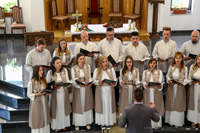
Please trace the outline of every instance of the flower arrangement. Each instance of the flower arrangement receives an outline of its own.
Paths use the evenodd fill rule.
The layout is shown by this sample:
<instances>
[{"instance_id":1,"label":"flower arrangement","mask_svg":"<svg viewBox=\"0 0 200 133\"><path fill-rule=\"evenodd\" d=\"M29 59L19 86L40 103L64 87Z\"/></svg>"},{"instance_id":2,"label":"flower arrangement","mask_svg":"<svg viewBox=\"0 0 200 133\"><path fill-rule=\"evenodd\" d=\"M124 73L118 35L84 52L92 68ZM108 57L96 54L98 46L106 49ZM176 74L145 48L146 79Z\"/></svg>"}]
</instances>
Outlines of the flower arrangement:
<instances>
[{"instance_id":1,"label":"flower arrangement","mask_svg":"<svg viewBox=\"0 0 200 133\"><path fill-rule=\"evenodd\" d=\"M87 30L85 31L89 30L88 26L89 25L85 24L81 26L81 30Z\"/></svg>"},{"instance_id":2,"label":"flower arrangement","mask_svg":"<svg viewBox=\"0 0 200 133\"><path fill-rule=\"evenodd\" d=\"M87 24L82 25L79 29L80 31L85 30L89 32L90 32L94 31L90 29L89 28Z\"/></svg>"}]
</instances>

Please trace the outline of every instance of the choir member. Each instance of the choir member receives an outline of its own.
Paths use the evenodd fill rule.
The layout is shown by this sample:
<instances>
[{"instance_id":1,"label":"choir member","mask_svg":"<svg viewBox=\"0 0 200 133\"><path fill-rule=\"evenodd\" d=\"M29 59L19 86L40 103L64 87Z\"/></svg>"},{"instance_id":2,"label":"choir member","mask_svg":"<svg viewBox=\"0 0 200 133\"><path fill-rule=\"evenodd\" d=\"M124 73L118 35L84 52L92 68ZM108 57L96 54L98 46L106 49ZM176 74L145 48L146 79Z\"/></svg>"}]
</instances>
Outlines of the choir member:
<instances>
[{"instance_id":1,"label":"choir member","mask_svg":"<svg viewBox=\"0 0 200 133\"><path fill-rule=\"evenodd\" d=\"M34 133L50 133L50 129L49 125L51 121L49 109L48 102L47 98L48 94L45 94L47 93L42 91L46 90L47 84L43 71L43 68L39 66L34 66L33 71L33 75L31 79L28 83L28 86L27 95L30 99L29 119L29 125L31 128L31 132Z\"/></svg>"},{"instance_id":2,"label":"choir member","mask_svg":"<svg viewBox=\"0 0 200 133\"><path fill-rule=\"evenodd\" d=\"M101 82L105 79L116 81L117 81L115 71L111 66L110 68L109 63L107 57L103 56L101 56L99 60L99 64L98 68L95 69L93 77L94 83L96 85L95 98L95 123L99 125L102 125L102 129L108 128L107 129L107 130L111 129L111 126L115 124L113 123L116 123L116 113L115 98L114 87L116 84L116 82L114 83L109 84L104 82Z\"/></svg>"},{"instance_id":3,"label":"choir member","mask_svg":"<svg viewBox=\"0 0 200 133\"><path fill-rule=\"evenodd\" d=\"M92 80L90 75L91 73L90 67L89 65L85 63L85 58L84 54L80 53L76 55L75 64L72 68L71 73L73 81L74 79L73 86L74 84L73 97L73 103L72 101L73 109L73 124L75 125L75 129L78 130L79 130L79 126L86 126L87 130L91 128L90 124L93 122L93 114L92 110L94 105L93 104L93 99L92 88L91 90L92 83L90 83ZM77 84L78 83L74 81L77 80L83 83L85 83L85 85Z\"/></svg>"},{"instance_id":4,"label":"choir member","mask_svg":"<svg viewBox=\"0 0 200 133\"><path fill-rule=\"evenodd\" d=\"M121 114L126 107L132 105L133 103L133 96L135 89L140 87L139 74L139 69L135 67L134 66L133 58L132 57L128 55L128 57L127 55L124 62L124 66L120 71L120 79L119 81L122 88L120 95L119 102L119 114Z\"/></svg>"},{"instance_id":5,"label":"choir member","mask_svg":"<svg viewBox=\"0 0 200 133\"><path fill-rule=\"evenodd\" d=\"M189 92L189 96L188 109L187 116L188 120L192 122L192 127L195 128L196 128L196 124L198 124L198 128L200 128L200 111L199 113L200 107L199 108L200 102L200 100L199 102L200 96L200 54L198 55L197 55L195 59L195 63L192 65L191 65L189 73L189 79L192 80L193 80L191 84L190 82Z\"/></svg>"},{"instance_id":6,"label":"choir member","mask_svg":"<svg viewBox=\"0 0 200 133\"><path fill-rule=\"evenodd\" d=\"M70 120L71 106L69 97L68 88L70 86L62 86L57 84L62 83L69 83L68 74L67 69L62 67L62 62L60 58L58 57L53 57L52 61L51 62L51 70L48 71L47 76L47 82L49 83L53 81L55 81L55 92L51 94L50 99L50 111L52 120L51 127L51 128L57 132L58 132L61 130L67 130L66 126L67 127L70 127Z\"/></svg>"},{"instance_id":7,"label":"choir member","mask_svg":"<svg viewBox=\"0 0 200 133\"><path fill-rule=\"evenodd\" d=\"M187 68L184 64L184 57L182 53L180 52L176 52L171 65L170 66L166 77L167 77L168 86L166 94L166 101L165 105L166 109L165 118L165 122L170 124L171 126L175 125L176 129L177 128L184 125L184 112L186 109L186 94L184 85L183 85L187 80L188 69Z\"/></svg>"},{"instance_id":8,"label":"choir member","mask_svg":"<svg viewBox=\"0 0 200 133\"><path fill-rule=\"evenodd\" d=\"M144 91L144 104L148 106L148 103L149 101L154 103L158 112L160 117L160 121L158 122L151 121L152 125L152 128L157 129L161 127L162 127L162 117L160 116L164 115L164 106L162 90L163 86L162 81L163 83L163 74L161 70L157 68L157 60L155 58L151 58L148 63L148 65L149 69L148 69L143 72L142 79L143 86L145 90ZM150 83L153 83L151 86Z\"/></svg>"}]
</instances>

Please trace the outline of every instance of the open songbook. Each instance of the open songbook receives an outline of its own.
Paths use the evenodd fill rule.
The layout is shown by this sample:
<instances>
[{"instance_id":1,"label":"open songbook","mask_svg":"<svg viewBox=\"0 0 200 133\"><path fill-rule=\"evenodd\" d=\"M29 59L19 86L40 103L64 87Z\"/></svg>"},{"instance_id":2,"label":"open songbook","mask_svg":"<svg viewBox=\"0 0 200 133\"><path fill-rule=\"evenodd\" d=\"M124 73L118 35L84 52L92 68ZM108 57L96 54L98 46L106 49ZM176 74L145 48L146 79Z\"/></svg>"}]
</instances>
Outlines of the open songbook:
<instances>
[{"instance_id":1,"label":"open songbook","mask_svg":"<svg viewBox=\"0 0 200 133\"><path fill-rule=\"evenodd\" d=\"M91 52L87 50L80 48L80 53L82 53L86 56L89 54L99 54L101 52L99 51L91 51Z\"/></svg>"},{"instance_id":2,"label":"open songbook","mask_svg":"<svg viewBox=\"0 0 200 133\"><path fill-rule=\"evenodd\" d=\"M139 60L134 60L134 62L140 61L145 62L143 61L147 61L151 58L147 57L146 58Z\"/></svg>"},{"instance_id":3,"label":"open songbook","mask_svg":"<svg viewBox=\"0 0 200 133\"><path fill-rule=\"evenodd\" d=\"M112 84L110 83L116 83L116 81L107 79L104 79L102 82L106 83L110 85Z\"/></svg>"},{"instance_id":4,"label":"open songbook","mask_svg":"<svg viewBox=\"0 0 200 133\"><path fill-rule=\"evenodd\" d=\"M189 57L193 59L195 59L197 55L191 54L189 54Z\"/></svg>"},{"instance_id":5,"label":"open songbook","mask_svg":"<svg viewBox=\"0 0 200 133\"><path fill-rule=\"evenodd\" d=\"M110 54L108 57L107 57L109 62L113 65L117 65L115 64L119 63L121 62L116 62Z\"/></svg>"},{"instance_id":6,"label":"open songbook","mask_svg":"<svg viewBox=\"0 0 200 133\"><path fill-rule=\"evenodd\" d=\"M148 85L150 87L154 87L155 85L159 85L157 86L161 85L161 83L155 82L149 82Z\"/></svg>"},{"instance_id":7,"label":"open songbook","mask_svg":"<svg viewBox=\"0 0 200 133\"><path fill-rule=\"evenodd\" d=\"M71 83L72 82L62 83L64 82L62 82L56 83L56 86L60 86L65 87L70 85Z\"/></svg>"},{"instance_id":8,"label":"open songbook","mask_svg":"<svg viewBox=\"0 0 200 133\"><path fill-rule=\"evenodd\" d=\"M186 85L192 81L190 80L185 80L183 81L185 82L181 83L175 80L171 80L172 82L176 84L185 86Z\"/></svg>"},{"instance_id":9,"label":"open songbook","mask_svg":"<svg viewBox=\"0 0 200 133\"><path fill-rule=\"evenodd\" d=\"M88 84L78 81L80 80L75 80L75 82L79 85L86 85L86 86L92 83L93 83L94 80L90 81L92 82L86 83Z\"/></svg>"},{"instance_id":10,"label":"open songbook","mask_svg":"<svg viewBox=\"0 0 200 133\"><path fill-rule=\"evenodd\" d=\"M47 84L47 89L46 89L41 92L51 93L55 92L55 81L53 81Z\"/></svg>"},{"instance_id":11,"label":"open songbook","mask_svg":"<svg viewBox=\"0 0 200 133\"><path fill-rule=\"evenodd\" d=\"M198 79L192 78L192 81L199 81L200 83L200 79Z\"/></svg>"}]
</instances>

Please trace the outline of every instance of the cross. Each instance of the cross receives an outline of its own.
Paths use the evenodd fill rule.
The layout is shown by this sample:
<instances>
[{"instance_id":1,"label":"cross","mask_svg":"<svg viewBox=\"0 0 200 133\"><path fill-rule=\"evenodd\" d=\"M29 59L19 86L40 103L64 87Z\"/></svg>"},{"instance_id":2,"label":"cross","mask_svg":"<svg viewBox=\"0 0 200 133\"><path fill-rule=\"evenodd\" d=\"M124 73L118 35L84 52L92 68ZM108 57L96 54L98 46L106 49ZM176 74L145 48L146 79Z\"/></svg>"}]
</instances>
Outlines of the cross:
<instances>
[{"instance_id":1,"label":"cross","mask_svg":"<svg viewBox=\"0 0 200 133\"><path fill-rule=\"evenodd\" d=\"M82 16L82 14L78 14L78 10L76 10L76 14L72 14L72 16L76 17L76 27L75 32L80 32L80 31L78 27L78 17Z\"/></svg>"}]
</instances>

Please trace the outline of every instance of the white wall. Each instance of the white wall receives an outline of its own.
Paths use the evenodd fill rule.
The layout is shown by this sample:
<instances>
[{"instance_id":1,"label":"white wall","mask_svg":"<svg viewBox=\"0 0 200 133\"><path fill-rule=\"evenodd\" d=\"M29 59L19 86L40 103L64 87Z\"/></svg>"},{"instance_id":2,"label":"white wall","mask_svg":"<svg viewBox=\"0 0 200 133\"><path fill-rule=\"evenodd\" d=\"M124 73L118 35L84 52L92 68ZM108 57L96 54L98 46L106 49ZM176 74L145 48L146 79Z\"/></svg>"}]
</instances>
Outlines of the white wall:
<instances>
[{"instance_id":1,"label":"white wall","mask_svg":"<svg viewBox=\"0 0 200 133\"><path fill-rule=\"evenodd\" d=\"M22 6L23 18L23 22L26 26L26 30L27 32L31 32L41 30L45 30L44 13L44 5L43 0L19 0L19 4L21 8ZM11 27L10 29L11 23L11 19L10 17L6 17L6 32L7 34L11 34ZM21 34L22 32L22 30L14 30L14 33ZM0 30L0 34L3 34L3 30Z\"/></svg>"},{"instance_id":2,"label":"white wall","mask_svg":"<svg viewBox=\"0 0 200 133\"><path fill-rule=\"evenodd\" d=\"M158 24L158 31L162 31L162 28L165 26L169 26L171 27L173 31L175 31L180 30L178 31L185 30L189 30L200 29L200 10L199 6L200 4L200 0L193 0L193 10L192 14L178 15L176 15L170 14L170 8L171 0L165 0L165 4L159 4ZM153 5L149 4L148 15L148 32L152 32L152 23L153 9Z\"/></svg>"}]
</instances>

